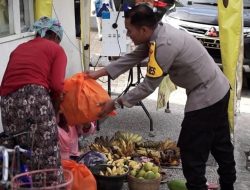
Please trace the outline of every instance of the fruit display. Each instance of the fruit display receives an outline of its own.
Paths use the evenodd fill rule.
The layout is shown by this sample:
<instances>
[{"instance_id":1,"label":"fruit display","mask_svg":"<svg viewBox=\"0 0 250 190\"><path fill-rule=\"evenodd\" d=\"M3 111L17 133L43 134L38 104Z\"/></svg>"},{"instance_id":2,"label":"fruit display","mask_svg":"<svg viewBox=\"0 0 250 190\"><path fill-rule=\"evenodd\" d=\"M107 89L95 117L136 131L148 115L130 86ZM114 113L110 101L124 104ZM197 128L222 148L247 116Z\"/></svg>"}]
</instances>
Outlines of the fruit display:
<instances>
[{"instance_id":1,"label":"fruit display","mask_svg":"<svg viewBox=\"0 0 250 190\"><path fill-rule=\"evenodd\" d=\"M112 153L113 156L111 157L115 157L112 159L117 159L122 158L128 156L134 155L135 149L135 142L138 142L139 136L135 134L131 133L132 134L126 133L130 135L131 136L126 136L126 138L120 137L119 139L115 134L115 137L110 138L106 136L106 137L101 136L95 138L95 143L90 144L89 149L90 147L90 150L96 151L104 153Z\"/></svg>"},{"instance_id":2,"label":"fruit display","mask_svg":"<svg viewBox=\"0 0 250 190\"><path fill-rule=\"evenodd\" d=\"M155 149L147 148L139 147L136 151L136 153L140 156L144 156L150 158L154 161L155 164L160 165L161 160L159 159L161 158L160 155L160 151Z\"/></svg>"},{"instance_id":3,"label":"fruit display","mask_svg":"<svg viewBox=\"0 0 250 190\"><path fill-rule=\"evenodd\" d=\"M128 142L134 143L138 143L142 141L142 136L139 135L134 133L126 132L119 131L115 133L114 138L117 139L123 139L124 141L130 143Z\"/></svg>"},{"instance_id":4,"label":"fruit display","mask_svg":"<svg viewBox=\"0 0 250 190\"><path fill-rule=\"evenodd\" d=\"M129 162L127 161L137 157L146 157L148 158L157 165L170 166L176 166L180 164L180 152L177 146L176 142L169 139L162 141L143 141L142 136L134 133L117 131L113 137L103 136L97 137L95 138L95 142L89 145L90 150L100 152L106 155L108 164L112 164L115 160L126 160L124 164L126 166Z\"/></svg>"},{"instance_id":5,"label":"fruit display","mask_svg":"<svg viewBox=\"0 0 250 190\"><path fill-rule=\"evenodd\" d=\"M93 143L89 146L90 150L91 150L103 153L109 153L110 151L108 148L100 144Z\"/></svg>"},{"instance_id":6,"label":"fruit display","mask_svg":"<svg viewBox=\"0 0 250 190\"><path fill-rule=\"evenodd\" d=\"M161 177L160 171L159 167L154 164L155 163L149 162L147 162L143 164L141 168L130 170L129 174L139 179L152 179L150 180L154 179L157 179Z\"/></svg>"},{"instance_id":7,"label":"fruit display","mask_svg":"<svg viewBox=\"0 0 250 190\"><path fill-rule=\"evenodd\" d=\"M136 152L138 154L141 156L145 156L151 158L155 164L156 163L157 165L172 166L176 166L180 164L180 152L178 147L177 146L176 142L173 141L169 139L164 140L166 141L161 142L147 141L143 143L137 143L136 146L137 147Z\"/></svg>"},{"instance_id":8,"label":"fruit display","mask_svg":"<svg viewBox=\"0 0 250 190\"><path fill-rule=\"evenodd\" d=\"M129 190L158 190L160 189L160 185L162 178L161 174L160 173L160 167L151 162L145 162L140 169L130 170L128 177L128 184Z\"/></svg>"},{"instance_id":9,"label":"fruit display","mask_svg":"<svg viewBox=\"0 0 250 190\"><path fill-rule=\"evenodd\" d=\"M105 136L99 136L101 137L96 137L95 140L94 140L96 144L102 145L106 147L108 147L112 146L112 141L113 143L114 138L109 138L108 136L104 137Z\"/></svg>"},{"instance_id":10,"label":"fruit display","mask_svg":"<svg viewBox=\"0 0 250 190\"><path fill-rule=\"evenodd\" d=\"M180 164L180 151L178 147L177 146L176 142L173 141L169 139L167 139L162 143L161 148L162 151L160 152L161 164L163 165L167 165L176 166Z\"/></svg>"},{"instance_id":11,"label":"fruit display","mask_svg":"<svg viewBox=\"0 0 250 190\"><path fill-rule=\"evenodd\" d=\"M135 147L136 145L136 147L149 148L157 149L160 148L161 144L162 146L162 141L147 141L143 142L140 142L136 143Z\"/></svg>"},{"instance_id":12,"label":"fruit display","mask_svg":"<svg viewBox=\"0 0 250 190\"><path fill-rule=\"evenodd\" d=\"M117 176L126 174L128 172L128 168L127 168L124 166L118 166L110 165L112 166L107 166L105 170L101 170L99 174L99 175L104 176Z\"/></svg>"},{"instance_id":13,"label":"fruit display","mask_svg":"<svg viewBox=\"0 0 250 190\"><path fill-rule=\"evenodd\" d=\"M108 160L107 163L108 164L112 166L119 167L126 167L130 170L134 170L138 169L142 167L142 163L139 162L134 160L131 160L131 157L125 157L115 160L111 159L113 158L110 159L110 155L111 154L107 155Z\"/></svg>"},{"instance_id":14,"label":"fruit display","mask_svg":"<svg viewBox=\"0 0 250 190\"><path fill-rule=\"evenodd\" d=\"M131 141L125 142L125 140L121 139L117 139L112 142L112 146L111 149L113 153L119 155L120 158L134 155L135 151L135 146L133 142Z\"/></svg>"},{"instance_id":15,"label":"fruit display","mask_svg":"<svg viewBox=\"0 0 250 190\"><path fill-rule=\"evenodd\" d=\"M128 167L124 166L117 166L106 164L99 164L101 165L96 165L90 168L91 171L95 177L97 186L97 190L122 190L123 185L128 175L129 170Z\"/></svg>"}]
</instances>

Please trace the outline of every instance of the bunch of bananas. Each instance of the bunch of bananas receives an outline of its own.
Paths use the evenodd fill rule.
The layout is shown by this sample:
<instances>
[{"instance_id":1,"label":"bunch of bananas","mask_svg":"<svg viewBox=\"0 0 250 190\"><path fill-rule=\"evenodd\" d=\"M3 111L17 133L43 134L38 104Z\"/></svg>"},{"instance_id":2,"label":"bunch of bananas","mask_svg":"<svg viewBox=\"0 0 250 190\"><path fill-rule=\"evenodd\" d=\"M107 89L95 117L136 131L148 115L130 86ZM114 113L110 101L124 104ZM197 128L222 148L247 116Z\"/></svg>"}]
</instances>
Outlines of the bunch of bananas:
<instances>
[{"instance_id":1,"label":"bunch of bananas","mask_svg":"<svg viewBox=\"0 0 250 190\"><path fill-rule=\"evenodd\" d=\"M160 161L161 159L161 164L163 165L176 166L180 164L180 160L177 156L176 158L174 151L170 150L166 153L162 152L160 152L161 157Z\"/></svg>"},{"instance_id":2,"label":"bunch of bananas","mask_svg":"<svg viewBox=\"0 0 250 190\"><path fill-rule=\"evenodd\" d=\"M135 152L135 145L132 141L126 142L124 141L126 140L121 139L117 139L112 142L112 147L111 147L113 154L116 154L120 156L120 158L129 156L133 156Z\"/></svg>"},{"instance_id":3,"label":"bunch of bananas","mask_svg":"<svg viewBox=\"0 0 250 190\"><path fill-rule=\"evenodd\" d=\"M106 147L110 147L111 146L114 139L114 137L110 138L107 136L103 137L105 136L99 136L101 137L96 137L94 141L97 145L98 144L102 145Z\"/></svg>"},{"instance_id":4,"label":"bunch of bananas","mask_svg":"<svg viewBox=\"0 0 250 190\"><path fill-rule=\"evenodd\" d=\"M113 160L110 160L106 163L108 164L119 167L120 166L128 166L128 164L131 159L131 157L125 157L115 160L111 161Z\"/></svg>"},{"instance_id":5,"label":"bunch of bananas","mask_svg":"<svg viewBox=\"0 0 250 190\"><path fill-rule=\"evenodd\" d=\"M148 141L142 142L142 136L132 133L128 132L124 132L118 131L112 138L101 136L95 138L95 143L93 143L89 146L90 150L97 151L105 154L107 158L109 164L114 164L117 168L117 166L114 162L118 159L117 163L121 165L128 165L128 158L132 156L144 156L152 159L155 164L160 165L160 164L167 165L179 165L180 161L180 151L175 141L170 140L172 139L167 139L163 142L159 141ZM138 167L138 164L132 164L132 167Z\"/></svg>"},{"instance_id":6,"label":"bunch of bananas","mask_svg":"<svg viewBox=\"0 0 250 190\"><path fill-rule=\"evenodd\" d=\"M131 170L138 170L142 167L142 163L140 162L135 161L133 160L129 160L128 162L128 166L130 169Z\"/></svg>"},{"instance_id":7,"label":"bunch of bananas","mask_svg":"<svg viewBox=\"0 0 250 190\"><path fill-rule=\"evenodd\" d=\"M105 154L106 156L109 160L113 159L114 160L129 156L133 156L135 152L135 146L133 142L124 142L126 141L122 139L118 139L116 140L112 140L112 143L108 146L107 147L107 143L105 147L105 143L101 144L97 143L93 143L89 145L90 150L97 151ZM99 139L100 141L100 138Z\"/></svg>"},{"instance_id":8,"label":"bunch of bananas","mask_svg":"<svg viewBox=\"0 0 250 190\"><path fill-rule=\"evenodd\" d=\"M113 162L114 160L114 155L109 152L108 153L104 153L107 159L108 164Z\"/></svg>"},{"instance_id":9,"label":"bunch of bananas","mask_svg":"<svg viewBox=\"0 0 250 190\"><path fill-rule=\"evenodd\" d=\"M163 142L161 147L162 151L160 153L161 163L165 165L169 165L174 166L179 165L180 161L180 151L178 147L177 146L176 142L173 141L169 139L168 139Z\"/></svg>"},{"instance_id":10,"label":"bunch of bananas","mask_svg":"<svg viewBox=\"0 0 250 190\"><path fill-rule=\"evenodd\" d=\"M136 151L136 152L139 156L143 156L153 159L154 163L158 165L160 165L160 160L161 156L159 151L154 149L139 147Z\"/></svg>"},{"instance_id":11,"label":"bunch of bananas","mask_svg":"<svg viewBox=\"0 0 250 190\"><path fill-rule=\"evenodd\" d=\"M128 171L128 169L126 167L122 166L117 167L115 166L110 166L105 168L107 169L103 171L99 171L101 172L99 174L103 176L117 176L126 174Z\"/></svg>"},{"instance_id":12,"label":"bunch of bananas","mask_svg":"<svg viewBox=\"0 0 250 190\"><path fill-rule=\"evenodd\" d=\"M107 164L118 167L122 167L125 166L132 170L135 169L140 169L142 167L142 163L138 162L134 160L131 160L131 157L123 157L125 158L121 158L116 160L109 160L107 163Z\"/></svg>"},{"instance_id":13,"label":"bunch of bananas","mask_svg":"<svg viewBox=\"0 0 250 190\"><path fill-rule=\"evenodd\" d=\"M120 131L116 132L114 137L116 138L114 139L122 139L126 142L128 143L129 142L133 143L137 143L141 141L142 141L142 136L139 135L134 133L129 132L125 132Z\"/></svg>"},{"instance_id":14,"label":"bunch of bananas","mask_svg":"<svg viewBox=\"0 0 250 190\"><path fill-rule=\"evenodd\" d=\"M156 157L160 158L160 152L158 150L147 148L140 147L135 151L141 156L152 157Z\"/></svg>"},{"instance_id":15,"label":"bunch of bananas","mask_svg":"<svg viewBox=\"0 0 250 190\"><path fill-rule=\"evenodd\" d=\"M104 153L109 153L110 152L109 148L106 147L102 145L94 143L93 143L89 145L90 150L99 152Z\"/></svg>"},{"instance_id":16,"label":"bunch of bananas","mask_svg":"<svg viewBox=\"0 0 250 190\"><path fill-rule=\"evenodd\" d=\"M167 139L163 142L162 143L161 148L164 152L164 150L173 149L177 147L177 146L176 142L171 140L172 139Z\"/></svg>"},{"instance_id":17,"label":"bunch of bananas","mask_svg":"<svg viewBox=\"0 0 250 190\"><path fill-rule=\"evenodd\" d=\"M156 149L161 148L159 147L163 144L162 143L161 141L147 141L143 142L139 142L135 144L137 148L138 147L149 148Z\"/></svg>"}]
</instances>

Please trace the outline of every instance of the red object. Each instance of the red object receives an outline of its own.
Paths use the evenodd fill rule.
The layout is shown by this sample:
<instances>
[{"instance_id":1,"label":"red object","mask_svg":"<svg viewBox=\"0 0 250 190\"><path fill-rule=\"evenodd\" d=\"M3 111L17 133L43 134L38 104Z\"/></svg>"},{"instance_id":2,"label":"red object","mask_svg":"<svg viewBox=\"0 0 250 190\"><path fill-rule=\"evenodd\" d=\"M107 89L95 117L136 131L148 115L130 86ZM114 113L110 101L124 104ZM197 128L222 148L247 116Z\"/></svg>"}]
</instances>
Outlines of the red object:
<instances>
[{"instance_id":1,"label":"red object","mask_svg":"<svg viewBox=\"0 0 250 190\"><path fill-rule=\"evenodd\" d=\"M43 38L38 37L34 39L20 45L11 53L9 61L5 73L3 77L1 86L0 91L0 95L3 96L7 95L28 84L36 84L41 85L48 89L52 90L54 92L62 92L63 88L63 83L65 75L65 71L67 62L66 54L61 46L54 42Z\"/></svg>"},{"instance_id":2,"label":"red object","mask_svg":"<svg viewBox=\"0 0 250 190\"><path fill-rule=\"evenodd\" d=\"M69 125L85 124L100 119L97 115L101 112L102 108L99 104L106 102L111 99L107 92L103 89L101 85L94 80L85 78L86 74L82 73L78 73L65 80L64 87L64 96L63 101L61 104L61 109L64 114ZM116 114L113 110L109 115L114 115Z\"/></svg>"},{"instance_id":3,"label":"red object","mask_svg":"<svg viewBox=\"0 0 250 190\"><path fill-rule=\"evenodd\" d=\"M95 178L89 169L83 164L79 164L72 160L62 160L62 165L64 169L66 169L70 170L73 174L73 183L71 189L72 190L82 190L80 189L89 190L97 190L97 186Z\"/></svg>"},{"instance_id":4,"label":"red object","mask_svg":"<svg viewBox=\"0 0 250 190\"><path fill-rule=\"evenodd\" d=\"M208 186L208 190L218 190L219 189L219 185L217 184L209 183Z\"/></svg>"},{"instance_id":5,"label":"red object","mask_svg":"<svg viewBox=\"0 0 250 190\"><path fill-rule=\"evenodd\" d=\"M163 8L167 6L168 4L164 2L160 1L154 1L154 2L153 6L156 7Z\"/></svg>"}]
</instances>

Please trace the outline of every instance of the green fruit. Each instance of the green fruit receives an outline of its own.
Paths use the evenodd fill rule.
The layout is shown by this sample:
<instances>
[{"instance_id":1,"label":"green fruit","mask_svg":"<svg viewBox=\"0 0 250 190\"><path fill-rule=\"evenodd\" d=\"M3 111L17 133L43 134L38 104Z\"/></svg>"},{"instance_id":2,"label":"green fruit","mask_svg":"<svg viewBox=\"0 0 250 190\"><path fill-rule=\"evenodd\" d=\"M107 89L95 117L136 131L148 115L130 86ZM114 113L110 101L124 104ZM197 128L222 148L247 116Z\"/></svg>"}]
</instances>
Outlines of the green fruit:
<instances>
[{"instance_id":1,"label":"green fruit","mask_svg":"<svg viewBox=\"0 0 250 190\"><path fill-rule=\"evenodd\" d=\"M133 170L129 173L133 176L136 176L137 172L136 170Z\"/></svg>"},{"instance_id":2,"label":"green fruit","mask_svg":"<svg viewBox=\"0 0 250 190\"><path fill-rule=\"evenodd\" d=\"M173 181L169 181L167 184L169 189L172 190L188 190L185 184L186 182L182 180L171 180Z\"/></svg>"},{"instance_id":3,"label":"green fruit","mask_svg":"<svg viewBox=\"0 0 250 190\"><path fill-rule=\"evenodd\" d=\"M158 166L154 166L151 168L151 172L152 170L155 174L158 173L159 173L159 167Z\"/></svg>"},{"instance_id":4,"label":"green fruit","mask_svg":"<svg viewBox=\"0 0 250 190\"><path fill-rule=\"evenodd\" d=\"M155 173L155 179L157 179L161 177L161 174L159 173Z\"/></svg>"},{"instance_id":5,"label":"green fruit","mask_svg":"<svg viewBox=\"0 0 250 190\"><path fill-rule=\"evenodd\" d=\"M147 171L151 171L152 167L153 167L153 163L151 162L146 162L143 166L144 170Z\"/></svg>"},{"instance_id":6,"label":"green fruit","mask_svg":"<svg viewBox=\"0 0 250 190\"><path fill-rule=\"evenodd\" d=\"M142 177L137 178L139 179L143 179L144 181L144 178Z\"/></svg>"},{"instance_id":7,"label":"green fruit","mask_svg":"<svg viewBox=\"0 0 250 190\"><path fill-rule=\"evenodd\" d=\"M144 176L145 179L155 179L156 178L156 174L153 172L151 171L149 171L145 173Z\"/></svg>"},{"instance_id":8,"label":"green fruit","mask_svg":"<svg viewBox=\"0 0 250 190\"><path fill-rule=\"evenodd\" d=\"M146 170L141 169L136 176L137 178L142 177L144 176L146 172L144 171Z\"/></svg>"}]
</instances>

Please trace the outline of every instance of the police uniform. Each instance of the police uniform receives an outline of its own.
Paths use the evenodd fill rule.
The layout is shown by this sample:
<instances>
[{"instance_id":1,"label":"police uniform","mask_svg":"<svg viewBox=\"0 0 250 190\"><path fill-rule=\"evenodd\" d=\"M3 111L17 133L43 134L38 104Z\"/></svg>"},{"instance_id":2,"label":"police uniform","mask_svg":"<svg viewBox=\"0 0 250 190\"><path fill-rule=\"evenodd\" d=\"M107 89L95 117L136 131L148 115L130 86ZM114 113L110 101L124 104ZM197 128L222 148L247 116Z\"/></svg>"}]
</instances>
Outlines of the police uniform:
<instances>
[{"instance_id":1,"label":"police uniform","mask_svg":"<svg viewBox=\"0 0 250 190\"><path fill-rule=\"evenodd\" d=\"M186 89L187 96L187 100L185 108L185 116L183 122L178 144L181 150L181 157L183 164L183 171L187 181L187 187L190 189L207 189L204 185L206 181L204 176L205 172L205 165L210 151L218 162L221 186L230 188L235 180L235 163L233 155L233 147L230 141L230 136L227 112L230 85L227 79L202 44L191 35L186 32L177 29L167 24L159 23L152 35L149 43L140 45L132 52L122 57L108 65L106 69L110 77L114 79L149 56L149 61L147 67L147 73L144 81L133 89L122 96L122 101L125 106L130 107L134 105L139 101L145 98L153 92L159 85L165 75L169 74L170 78L176 85Z\"/></svg>"}]
</instances>

